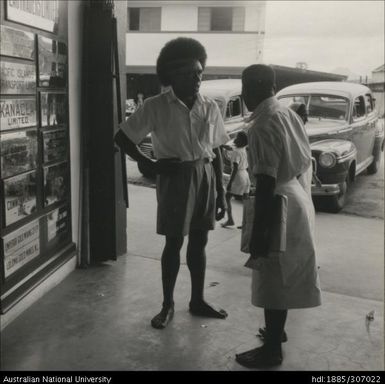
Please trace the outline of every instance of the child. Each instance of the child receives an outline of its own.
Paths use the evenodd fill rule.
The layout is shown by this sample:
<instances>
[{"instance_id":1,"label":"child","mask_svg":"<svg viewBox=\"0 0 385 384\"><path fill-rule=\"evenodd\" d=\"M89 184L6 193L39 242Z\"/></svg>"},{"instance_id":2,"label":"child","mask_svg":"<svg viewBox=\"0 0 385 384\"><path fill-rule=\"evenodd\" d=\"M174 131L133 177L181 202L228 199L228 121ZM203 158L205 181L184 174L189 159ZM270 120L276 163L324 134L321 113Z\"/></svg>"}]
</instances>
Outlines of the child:
<instances>
[{"instance_id":1,"label":"child","mask_svg":"<svg viewBox=\"0 0 385 384\"><path fill-rule=\"evenodd\" d=\"M232 171L228 185L227 184L226 200L228 208L227 210L228 218L226 222L222 224L222 227L226 227L233 226L235 223L232 215L231 198L236 197L247 198L250 190L250 181L248 171L248 166L246 148L248 143L247 134L243 131L239 131L234 141L235 148L230 152L230 159L232 167Z\"/></svg>"}]
</instances>

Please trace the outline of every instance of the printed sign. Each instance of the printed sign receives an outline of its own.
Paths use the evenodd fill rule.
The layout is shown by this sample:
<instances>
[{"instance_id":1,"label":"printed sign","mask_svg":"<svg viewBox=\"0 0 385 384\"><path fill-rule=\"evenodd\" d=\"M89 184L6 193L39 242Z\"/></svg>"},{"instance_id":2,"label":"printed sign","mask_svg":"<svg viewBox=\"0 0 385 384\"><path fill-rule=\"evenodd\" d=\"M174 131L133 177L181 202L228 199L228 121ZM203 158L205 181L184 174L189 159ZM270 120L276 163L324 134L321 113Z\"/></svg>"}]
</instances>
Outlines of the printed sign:
<instances>
[{"instance_id":1,"label":"printed sign","mask_svg":"<svg viewBox=\"0 0 385 384\"><path fill-rule=\"evenodd\" d=\"M47 230L48 242L50 242L56 238L68 232L69 228L68 222L69 224L69 218L68 211L67 207L62 207L53 211L47 215Z\"/></svg>"},{"instance_id":2,"label":"printed sign","mask_svg":"<svg viewBox=\"0 0 385 384\"><path fill-rule=\"evenodd\" d=\"M56 93L40 92L41 110L41 123L42 127L51 127L65 124L66 120L67 111L66 104L66 94L60 93Z\"/></svg>"},{"instance_id":3,"label":"printed sign","mask_svg":"<svg viewBox=\"0 0 385 384\"><path fill-rule=\"evenodd\" d=\"M67 196L68 192L68 170L67 163L65 162L59 164L47 167L44 167L44 206L47 206L56 202L64 200Z\"/></svg>"},{"instance_id":4,"label":"printed sign","mask_svg":"<svg viewBox=\"0 0 385 384\"><path fill-rule=\"evenodd\" d=\"M34 34L32 33L16 29L1 25L0 28L0 51L2 55L7 56L16 57L20 58L33 60L35 57L35 53Z\"/></svg>"},{"instance_id":5,"label":"printed sign","mask_svg":"<svg viewBox=\"0 0 385 384\"><path fill-rule=\"evenodd\" d=\"M67 154L67 134L65 130L51 130L42 132L43 138L43 149L44 163L53 161L64 160Z\"/></svg>"},{"instance_id":6,"label":"printed sign","mask_svg":"<svg viewBox=\"0 0 385 384\"><path fill-rule=\"evenodd\" d=\"M3 245L4 257L8 257L16 252L30 243L34 240L39 239L39 235L40 231L39 223L38 219L31 222L11 233L3 237Z\"/></svg>"},{"instance_id":7,"label":"printed sign","mask_svg":"<svg viewBox=\"0 0 385 384\"><path fill-rule=\"evenodd\" d=\"M36 90L36 79L35 64L17 63L1 59L0 63L1 75L0 90L0 94L34 94Z\"/></svg>"},{"instance_id":8,"label":"printed sign","mask_svg":"<svg viewBox=\"0 0 385 384\"><path fill-rule=\"evenodd\" d=\"M5 225L7 226L24 218L36 211L36 171L31 172L9 178L4 180L4 199Z\"/></svg>"},{"instance_id":9,"label":"printed sign","mask_svg":"<svg viewBox=\"0 0 385 384\"><path fill-rule=\"evenodd\" d=\"M27 131L20 131L2 134L0 134L0 163L1 177L2 179L36 168L37 152L37 130L29 130Z\"/></svg>"},{"instance_id":10,"label":"printed sign","mask_svg":"<svg viewBox=\"0 0 385 384\"><path fill-rule=\"evenodd\" d=\"M1 98L0 101L0 131L4 131L12 129L29 127L32 126L36 126L37 122L36 105L36 98L7 99Z\"/></svg>"},{"instance_id":11,"label":"printed sign","mask_svg":"<svg viewBox=\"0 0 385 384\"><path fill-rule=\"evenodd\" d=\"M6 3L6 18L9 20L51 32L55 32L57 29L59 14L59 0L8 0Z\"/></svg>"},{"instance_id":12,"label":"printed sign","mask_svg":"<svg viewBox=\"0 0 385 384\"><path fill-rule=\"evenodd\" d=\"M38 39L39 63L39 86L44 87L65 87L67 83L67 47L65 43L41 36L39 36Z\"/></svg>"}]
</instances>

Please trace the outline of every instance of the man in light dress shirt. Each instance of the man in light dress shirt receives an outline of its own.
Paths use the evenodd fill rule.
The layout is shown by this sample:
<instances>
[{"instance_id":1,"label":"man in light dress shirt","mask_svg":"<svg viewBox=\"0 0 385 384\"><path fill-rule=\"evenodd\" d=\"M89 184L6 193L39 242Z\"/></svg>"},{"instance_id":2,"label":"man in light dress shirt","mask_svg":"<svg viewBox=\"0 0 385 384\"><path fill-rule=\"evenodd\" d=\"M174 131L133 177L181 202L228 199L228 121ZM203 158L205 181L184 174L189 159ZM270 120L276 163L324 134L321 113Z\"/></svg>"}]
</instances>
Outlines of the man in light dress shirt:
<instances>
[{"instance_id":1,"label":"man in light dress shirt","mask_svg":"<svg viewBox=\"0 0 385 384\"><path fill-rule=\"evenodd\" d=\"M206 264L205 248L208 240L208 231L214 229L215 220L221 220L225 213L226 205L222 180L222 159L219 147L229 140L224 128L224 124L219 108L214 101L198 93L207 56L204 48L197 40L186 38L178 38L167 43L160 52L157 62L157 72L160 82L165 89L161 94L146 99L143 104L126 122L121 124L115 140L122 150L142 165L157 175L157 233L165 236L165 246L161 258L163 294L162 310L150 321L153 327L159 329L165 328L174 315L174 302L173 295L180 264L180 250L184 240L184 236L188 235L187 262L191 277L191 297L189 308L192 315L224 319L228 316L224 310L215 308L204 300L204 283ZM137 146L150 132L156 161L152 161L141 152Z\"/></svg>"}]
</instances>

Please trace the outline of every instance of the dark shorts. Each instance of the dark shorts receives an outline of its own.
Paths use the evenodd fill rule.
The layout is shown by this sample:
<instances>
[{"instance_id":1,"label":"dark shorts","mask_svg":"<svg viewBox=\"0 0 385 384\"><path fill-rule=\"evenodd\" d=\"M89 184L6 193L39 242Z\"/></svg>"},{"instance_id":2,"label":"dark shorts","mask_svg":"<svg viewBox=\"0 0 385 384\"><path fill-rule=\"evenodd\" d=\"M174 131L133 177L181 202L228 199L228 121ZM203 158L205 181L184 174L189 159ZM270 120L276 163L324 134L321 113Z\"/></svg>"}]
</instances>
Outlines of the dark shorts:
<instances>
[{"instance_id":1,"label":"dark shorts","mask_svg":"<svg viewBox=\"0 0 385 384\"><path fill-rule=\"evenodd\" d=\"M210 230L214 229L215 223L215 202L216 198L215 175L212 163L205 159L195 161L183 162L182 166L178 171L171 175L157 175L157 199L158 203L157 216L157 233L168 236L186 236L190 231L197 230Z\"/></svg>"}]
</instances>

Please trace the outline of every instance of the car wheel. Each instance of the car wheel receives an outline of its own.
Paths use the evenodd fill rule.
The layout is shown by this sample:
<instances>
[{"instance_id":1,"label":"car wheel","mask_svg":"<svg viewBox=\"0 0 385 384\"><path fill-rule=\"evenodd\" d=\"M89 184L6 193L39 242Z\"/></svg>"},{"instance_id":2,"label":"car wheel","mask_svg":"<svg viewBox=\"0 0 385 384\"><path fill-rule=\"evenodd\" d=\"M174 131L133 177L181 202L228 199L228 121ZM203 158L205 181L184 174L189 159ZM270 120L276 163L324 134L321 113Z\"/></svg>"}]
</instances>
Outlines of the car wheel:
<instances>
[{"instance_id":1,"label":"car wheel","mask_svg":"<svg viewBox=\"0 0 385 384\"><path fill-rule=\"evenodd\" d=\"M374 158L372 162L367 168L367 173L371 175L374 174L376 174L378 171L380 163L380 158L378 157L379 158Z\"/></svg>"},{"instance_id":2,"label":"car wheel","mask_svg":"<svg viewBox=\"0 0 385 384\"><path fill-rule=\"evenodd\" d=\"M138 169L141 174L145 177L150 179L154 179L156 176L156 174L154 173L145 166L143 164L139 164L138 162Z\"/></svg>"},{"instance_id":3,"label":"car wheel","mask_svg":"<svg viewBox=\"0 0 385 384\"><path fill-rule=\"evenodd\" d=\"M328 197L327 204L327 210L333 213L337 213L344 207L346 200L346 195L348 187L348 185L347 181L343 181L345 182L339 184L340 190L340 192L336 195L329 198Z\"/></svg>"}]
</instances>

